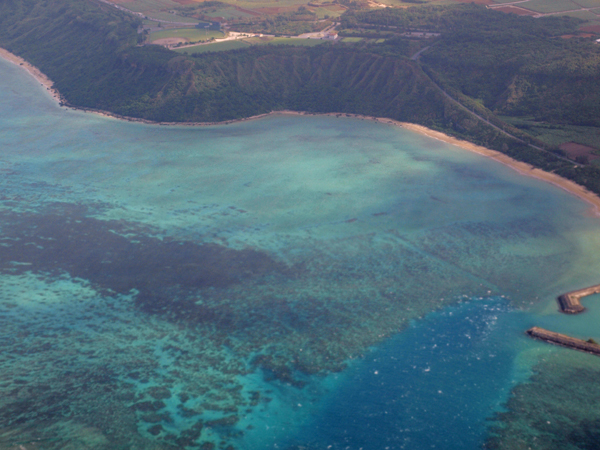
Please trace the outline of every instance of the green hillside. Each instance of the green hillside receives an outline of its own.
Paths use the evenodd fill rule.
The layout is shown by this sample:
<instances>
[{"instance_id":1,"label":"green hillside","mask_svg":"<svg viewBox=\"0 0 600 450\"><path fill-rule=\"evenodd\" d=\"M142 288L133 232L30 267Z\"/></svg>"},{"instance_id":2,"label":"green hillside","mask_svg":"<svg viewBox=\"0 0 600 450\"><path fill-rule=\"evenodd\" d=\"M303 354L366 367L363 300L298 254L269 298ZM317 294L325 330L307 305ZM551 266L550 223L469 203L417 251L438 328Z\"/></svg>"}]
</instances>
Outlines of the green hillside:
<instances>
[{"instance_id":1,"label":"green hillside","mask_svg":"<svg viewBox=\"0 0 600 450\"><path fill-rule=\"evenodd\" d=\"M590 41L559 39L560 35L574 30L581 21L573 18L530 19L512 16L473 5L410 8L346 13L342 24L347 31L387 32L385 42L298 47L272 45L188 56L155 45L137 46L139 20L98 1L58 0L6 0L0 4L0 45L32 62L55 81L57 87L71 105L109 111L122 115L158 121L224 121L282 109L363 114L422 124L506 153L515 158L561 174L600 193L600 171L592 166L578 167L553 155L560 152L499 119L496 114L532 116L536 119L576 125L597 125L599 114L598 64L600 48ZM448 97L441 88L469 109L523 140L512 139L479 119ZM403 32L418 29L442 34L426 41L400 36ZM409 58L416 50L428 46L420 61ZM548 153L528 146L526 141L547 149Z\"/></svg>"}]
</instances>

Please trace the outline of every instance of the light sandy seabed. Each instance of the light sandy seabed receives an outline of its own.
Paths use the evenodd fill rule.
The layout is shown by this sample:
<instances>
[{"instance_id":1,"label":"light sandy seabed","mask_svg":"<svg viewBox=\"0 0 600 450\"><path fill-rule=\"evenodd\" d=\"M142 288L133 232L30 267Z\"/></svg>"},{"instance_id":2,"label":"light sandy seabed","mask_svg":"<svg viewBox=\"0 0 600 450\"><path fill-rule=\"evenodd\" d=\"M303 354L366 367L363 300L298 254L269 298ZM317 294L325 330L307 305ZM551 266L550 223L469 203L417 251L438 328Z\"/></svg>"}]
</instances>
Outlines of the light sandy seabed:
<instances>
[{"instance_id":1,"label":"light sandy seabed","mask_svg":"<svg viewBox=\"0 0 600 450\"><path fill-rule=\"evenodd\" d=\"M64 102L59 92L53 88L53 82L43 73L36 67L32 65L22 58L15 55L0 47L0 57L21 67L34 77L38 81L42 84L57 102Z\"/></svg>"},{"instance_id":2,"label":"light sandy seabed","mask_svg":"<svg viewBox=\"0 0 600 450\"><path fill-rule=\"evenodd\" d=\"M452 137L441 132L432 130L420 125L383 118L344 113L328 113L319 115L342 116L376 121L382 123L403 127L407 129L460 147L464 149L490 158L512 168L521 174L539 179L561 188L589 203L592 207L590 213L596 216L600 216L600 197L574 182L552 173L546 172L526 163L515 160L504 154L469 142ZM80 108L73 108L92 112L106 117L152 124L186 126L207 126L222 125L258 119L277 114L296 115L317 115L309 112L283 111L276 111L247 118L221 122L187 123L155 122L142 119L129 118L103 111ZM43 85L57 102L65 102L58 91L53 88L53 82L36 67L19 57L0 47L0 57L21 67Z\"/></svg>"}]
</instances>

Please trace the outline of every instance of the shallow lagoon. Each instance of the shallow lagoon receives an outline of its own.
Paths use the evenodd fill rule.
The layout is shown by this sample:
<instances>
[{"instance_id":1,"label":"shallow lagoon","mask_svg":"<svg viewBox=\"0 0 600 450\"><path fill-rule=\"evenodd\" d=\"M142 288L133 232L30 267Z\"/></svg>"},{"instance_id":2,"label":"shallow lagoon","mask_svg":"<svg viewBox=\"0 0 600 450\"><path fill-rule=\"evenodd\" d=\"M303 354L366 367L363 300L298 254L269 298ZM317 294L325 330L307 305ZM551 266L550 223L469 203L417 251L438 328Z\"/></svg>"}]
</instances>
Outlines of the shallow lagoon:
<instances>
[{"instance_id":1,"label":"shallow lagoon","mask_svg":"<svg viewBox=\"0 0 600 450\"><path fill-rule=\"evenodd\" d=\"M165 127L128 123L59 108L19 68L0 61L1 230L0 263L0 340L0 448L229 448L257 449L276 448L479 448L488 436L490 421L508 400L510 391L534 371L544 380L544 364L567 352L526 339L522 332L533 324L582 337L597 337L598 307L575 319L557 314L553 297L569 289L597 283L600 266L600 221L585 214L589 206L567 193L461 149L394 127L349 118L280 116L240 124L207 128ZM593 356L569 355L569 364L600 369ZM499 417L511 424L525 420L507 414Z\"/></svg>"}]
</instances>

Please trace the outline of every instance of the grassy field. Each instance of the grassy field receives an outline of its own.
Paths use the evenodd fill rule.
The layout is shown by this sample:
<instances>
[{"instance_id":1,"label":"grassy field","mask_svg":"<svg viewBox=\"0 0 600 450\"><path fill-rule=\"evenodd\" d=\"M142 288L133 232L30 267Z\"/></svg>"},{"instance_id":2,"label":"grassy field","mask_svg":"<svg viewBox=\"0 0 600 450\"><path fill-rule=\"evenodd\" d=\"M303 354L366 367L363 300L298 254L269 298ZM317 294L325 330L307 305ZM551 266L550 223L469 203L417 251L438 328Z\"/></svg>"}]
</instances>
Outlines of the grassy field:
<instances>
[{"instance_id":1,"label":"grassy field","mask_svg":"<svg viewBox=\"0 0 600 450\"><path fill-rule=\"evenodd\" d=\"M307 39L287 38L282 38L274 38L270 40L266 41L262 41L257 43L259 45L276 45L281 44L285 45L302 46L307 46L311 47L326 44L332 41L313 39Z\"/></svg>"},{"instance_id":2,"label":"grassy field","mask_svg":"<svg viewBox=\"0 0 600 450\"><path fill-rule=\"evenodd\" d=\"M308 4L309 0L278 0L280 1L273 0L269 1L259 0L255 1L249 0L241 0L235 2L235 5L243 8L252 10L258 8L280 8L304 6Z\"/></svg>"},{"instance_id":3,"label":"grassy field","mask_svg":"<svg viewBox=\"0 0 600 450\"><path fill-rule=\"evenodd\" d=\"M574 142L590 146L596 148L600 148L600 128L581 126L575 126L571 125L567 126L547 124L534 121L528 118L521 118L505 116L500 116L502 120L510 124L522 129L533 136L550 145L558 146L567 142Z\"/></svg>"},{"instance_id":4,"label":"grassy field","mask_svg":"<svg viewBox=\"0 0 600 450\"><path fill-rule=\"evenodd\" d=\"M203 14L210 17L222 17L226 19L236 19L254 17L252 14L237 10L234 8L212 8L207 10L202 10Z\"/></svg>"},{"instance_id":5,"label":"grassy field","mask_svg":"<svg viewBox=\"0 0 600 450\"><path fill-rule=\"evenodd\" d=\"M374 0L378 3L384 4L389 6L400 7L411 7L418 6L421 4L415 3L407 2L400 0ZM447 5L456 4L456 0L424 0L423 4L440 5ZM510 1L516 1L512 0Z\"/></svg>"},{"instance_id":6,"label":"grassy field","mask_svg":"<svg viewBox=\"0 0 600 450\"><path fill-rule=\"evenodd\" d=\"M285 38L260 39L262 38L251 38L249 39L228 41L211 44L201 45L176 49L173 50L179 53L188 53L186 54L202 53L214 51L225 51L243 48L247 48L252 45L281 45L304 46L310 46L325 45L331 42L325 40L307 39Z\"/></svg>"},{"instance_id":7,"label":"grassy field","mask_svg":"<svg viewBox=\"0 0 600 450\"><path fill-rule=\"evenodd\" d=\"M600 0L574 0L574 2L582 7L587 8L600 7Z\"/></svg>"},{"instance_id":8,"label":"grassy field","mask_svg":"<svg viewBox=\"0 0 600 450\"><path fill-rule=\"evenodd\" d=\"M187 53L188 55L192 55L195 53L218 52L223 52L229 50L236 50L239 48L248 48L250 44L247 44L242 41L227 41L223 42L218 42L214 44L198 45L192 47L180 48L173 49L178 53Z\"/></svg>"},{"instance_id":9,"label":"grassy field","mask_svg":"<svg viewBox=\"0 0 600 450\"><path fill-rule=\"evenodd\" d=\"M600 6L600 0L530 0L523 3L519 3L514 6L541 13L549 13L558 12L581 9L582 8L591 8L596 6ZM492 0L497 4L513 3L516 0Z\"/></svg>"},{"instance_id":10,"label":"grassy field","mask_svg":"<svg viewBox=\"0 0 600 450\"><path fill-rule=\"evenodd\" d=\"M169 11L175 11L182 6L181 4L170 0L134 0L125 2L116 0L110 0L114 3L118 4L123 7L135 12L139 12L149 17L160 20L176 22L191 23L198 23L196 19L189 18L176 14L169 13Z\"/></svg>"},{"instance_id":11,"label":"grassy field","mask_svg":"<svg viewBox=\"0 0 600 450\"><path fill-rule=\"evenodd\" d=\"M282 37L268 38L262 37L264 38L253 38L245 39L244 41L249 44L254 45L276 45L280 44L284 45L303 46L315 46L327 43L332 41L313 39L308 39L288 38Z\"/></svg>"},{"instance_id":12,"label":"grassy field","mask_svg":"<svg viewBox=\"0 0 600 450\"><path fill-rule=\"evenodd\" d=\"M194 24L199 22L199 20L194 18L186 17L174 14L168 12L158 11L147 11L143 13L148 17L164 21L172 22L187 23Z\"/></svg>"},{"instance_id":13,"label":"grassy field","mask_svg":"<svg viewBox=\"0 0 600 450\"><path fill-rule=\"evenodd\" d=\"M595 14L593 12L589 11L581 10L583 11L578 11L566 13L563 15L573 17L588 21L593 21L597 22L600 18ZM590 25L593 23L588 22L587 24L583 24L584 26L586 25Z\"/></svg>"},{"instance_id":14,"label":"grassy field","mask_svg":"<svg viewBox=\"0 0 600 450\"><path fill-rule=\"evenodd\" d=\"M244 48L248 48L250 45L240 40L234 40L232 41L228 41L210 44L193 46L184 48L177 49L173 49L176 53L189 54L211 52L224 51L237 49Z\"/></svg>"},{"instance_id":15,"label":"grassy field","mask_svg":"<svg viewBox=\"0 0 600 450\"><path fill-rule=\"evenodd\" d=\"M136 12L142 12L153 10L171 9L176 8L182 6L178 3L170 0L138 0L126 1L128 2L109 0L114 3L118 4L123 7Z\"/></svg>"},{"instance_id":16,"label":"grassy field","mask_svg":"<svg viewBox=\"0 0 600 450\"><path fill-rule=\"evenodd\" d=\"M211 38L219 39L224 37L224 33L217 31L192 28L166 30L153 33L149 36L150 43L160 39L175 38L179 38L184 39L189 42L196 42L208 40Z\"/></svg>"},{"instance_id":17,"label":"grassy field","mask_svg":"<svg viewBox=\"0 0 600 450\"><path fill-rule=\"evenodd\" d=\"M530 0L529 2L523 3L518 4L517 6L537 12L544 13L559 12L578 9L582 8L570 0Z\"/></svg>"},{"instance_id":18,"label":"grassy field","mask_svg":"<svg viewBox=\"0 0 600 450\"><path fill-rule=\"evenodd\" d=\"M346 37L342 38L342 41L348 43L354 43L363 41L363 38L357 37Z\"/></svg>"},{"instance_id":19,"label":"grassy field","mask_svg":"<svg viewBox=\"0 0 600 450\"><path fill-rule=\"evenodd\" d=\"M327 6L315 8L310 7L309 9L315 12L315 13L319 19L325 18L327 16L330 18L337 18L347 10L339 5L330 5L332 6Z\"/></svg>"}]
</instances>

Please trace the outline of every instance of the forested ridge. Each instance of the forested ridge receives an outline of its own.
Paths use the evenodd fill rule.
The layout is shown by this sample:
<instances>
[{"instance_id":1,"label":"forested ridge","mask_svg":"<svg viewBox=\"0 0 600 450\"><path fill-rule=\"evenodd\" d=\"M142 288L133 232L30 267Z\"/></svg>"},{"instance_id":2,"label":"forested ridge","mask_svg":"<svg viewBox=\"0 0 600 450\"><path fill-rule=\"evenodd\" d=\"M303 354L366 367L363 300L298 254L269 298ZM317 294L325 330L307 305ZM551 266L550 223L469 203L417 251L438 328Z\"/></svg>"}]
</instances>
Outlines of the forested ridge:
<instances>
[{"instance_id":1,"label":"forested ridge","mask_svg":"<svg viewBox=\"0 0 600 450\"><path fill-rule=\"evenodd\" d=\"M212 122L235 119L282 109L362 114L418 123L474 142L568 177L600 194L600 171L592 166L579 167L528 146L527 142L543 145L529 135L502 122L495 114L530 114L549 121L595 125L599 119L599 49L591 43L558 39L558 35L574 30L578 19L560 18L537 20L504 14L473 5L410 8L348 13L342 20L346 30L425 30L443 33L418 62L408 59L415 49L425 45L397 36L378 44L338 44L313 47L261 46L225 52L181 55L159 46L137 46L139 20L96 0L6 0L0 3L0 45L33 63L49 76L69 104L155 121ZM470 109L525 141L518 141L485 124L446 97L432 80ZM545 147L551 152L561 153L556 148Z\"/></svg>"}]
</instances>

